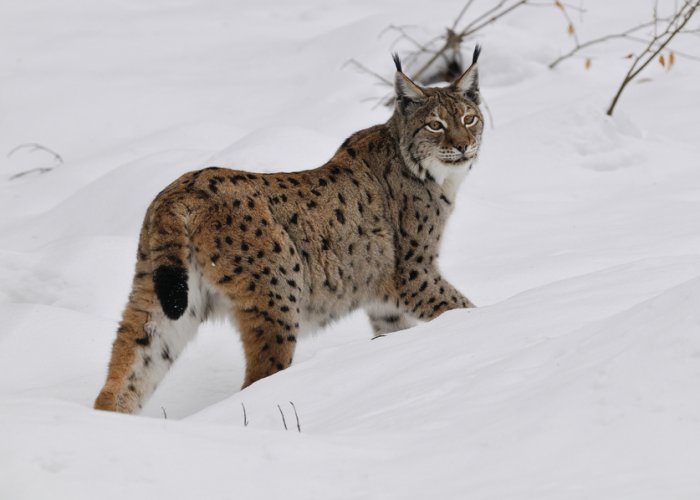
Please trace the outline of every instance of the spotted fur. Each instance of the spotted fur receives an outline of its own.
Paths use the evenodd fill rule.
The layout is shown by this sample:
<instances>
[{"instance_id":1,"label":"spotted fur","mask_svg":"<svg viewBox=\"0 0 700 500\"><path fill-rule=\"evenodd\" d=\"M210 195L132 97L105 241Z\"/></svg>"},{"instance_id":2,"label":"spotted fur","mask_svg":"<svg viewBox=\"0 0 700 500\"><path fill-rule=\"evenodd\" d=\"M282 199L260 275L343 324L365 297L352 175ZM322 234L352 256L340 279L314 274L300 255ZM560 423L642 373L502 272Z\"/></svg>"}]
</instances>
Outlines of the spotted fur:
<instances>
[{"instance_id":1,"label":"spotted fur","mask_svg":"<svg viewBox=\"0 0 700 500\"><path fill-rule=\"evenodd\" d=\"M476 56L472 65L453 85L443 88L423 88L409 80L397 60L395 111L389 122L360 131L348 138L328 162L317 169L292 173L260 174L214 167L185 174L162 191L149 207L141 231L133 288L114 342L107 380L94 405L99 409L126 412L138 411L191 338L201 322L216 316L228 316L239 329L246 359L245 387L290 365L299 334L321 327L358 308L366 308L376 335L411 327L418 320L428 321L450 309L474 306L441 275L436 265L444 227L452 210L457 187L477 157L484 121L478 107Z\"/></svg>"}]
</instances>

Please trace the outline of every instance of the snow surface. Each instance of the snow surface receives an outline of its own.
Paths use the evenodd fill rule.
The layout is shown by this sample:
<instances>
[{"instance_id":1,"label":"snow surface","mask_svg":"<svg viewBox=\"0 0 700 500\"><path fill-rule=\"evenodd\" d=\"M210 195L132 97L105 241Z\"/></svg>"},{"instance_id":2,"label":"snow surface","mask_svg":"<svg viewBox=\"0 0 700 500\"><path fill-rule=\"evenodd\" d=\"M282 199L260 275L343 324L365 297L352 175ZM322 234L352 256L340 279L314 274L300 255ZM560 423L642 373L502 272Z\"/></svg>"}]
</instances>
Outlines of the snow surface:
<instances>
[{"instance_id":1,"label":"snow surface","mask_svg":"<svg viewBox=\"0 0 700 500\"><path fill-rule=\"evenodd\" d=\"M110 348L131 281L139 226L150 199L179 173L215 163L259 171L294 170L321 164L352 131L386 120L389 111L366 100L386 93L372 78L342 64L352 57L390 78L392 34L379 35L389 24L410 25L413 36L427 40L449 24L464 2L273 0L257 2L5 0L0 7L0 318L0 499L184 498L405 499L447 498L494 499L696 499L700 497L700 142L700 64L680 57L672 72L653 64L623 95L614 119L603 114L629 62L622 57L634 46L613 44L592 49L593 66L586 72L579 57L550 72L546 65L571 45L562 16L554 7L524 9L480 33L482 89L496 125L486 129L481 159L461 189L440 259L444 274L482 308L448 313L430 323L372 341L365 316L357 313L300 344L292 367L239 392L243 376L241 346L230 325L205 325L139 417L95 412L90 407L104 380ZM573 14L582 40L620 29L649 16L652 2L590 0L585 15ZM9 180L14 173L54 164L47 152L22 150L5 157L16 145L37 142L60 153L66 162L49 173ZM677 50L692 52L698 39L678 39ZM476 1L474 12L490 3Z\"/></svg>"}]
</instances>

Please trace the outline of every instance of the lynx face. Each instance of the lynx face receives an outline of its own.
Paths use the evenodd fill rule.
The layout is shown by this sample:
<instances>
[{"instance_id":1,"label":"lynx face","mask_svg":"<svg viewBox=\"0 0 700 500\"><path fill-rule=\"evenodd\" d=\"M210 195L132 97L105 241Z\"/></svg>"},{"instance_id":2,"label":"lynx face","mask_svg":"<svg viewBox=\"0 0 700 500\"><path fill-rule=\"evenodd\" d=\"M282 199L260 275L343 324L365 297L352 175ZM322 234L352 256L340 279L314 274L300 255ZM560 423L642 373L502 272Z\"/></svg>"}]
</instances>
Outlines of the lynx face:
<instances>
[{"instance_id":1,"label":"lynx face","mask_svg":"<svg viewBox=\"0 0 700 500\"><path fill-rule=\"evenodd\" d=\"M483 129L483 117L478 107L479 101L478 76L476 64L477 51L473 65L455 82L446 88L422 88L410 80L402 71L398 62L395 83L397 96L395 117L401 149L406 164L417 177L424 179L428 175L441 184L448 178L454 175L464 175L470 168L478 153Z\"/></svg>"}]
</instances>

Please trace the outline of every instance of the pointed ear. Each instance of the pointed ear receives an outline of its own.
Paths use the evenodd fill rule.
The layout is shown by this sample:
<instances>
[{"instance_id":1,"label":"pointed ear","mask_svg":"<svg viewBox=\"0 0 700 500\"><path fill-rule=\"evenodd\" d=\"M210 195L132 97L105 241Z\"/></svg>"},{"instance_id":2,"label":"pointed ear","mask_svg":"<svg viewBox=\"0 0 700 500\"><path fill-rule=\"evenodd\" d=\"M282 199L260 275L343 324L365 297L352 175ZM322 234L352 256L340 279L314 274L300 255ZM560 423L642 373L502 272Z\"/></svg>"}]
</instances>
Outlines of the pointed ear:
<instances>
[{"instance_id":1,"label":"pointed ear","mask_svg":"<svg viewBox=\"0 0 700 500\"><path fill-rule=\"evenodd\" d=\"M402 72L402 67L401 62L397 53L393 53L393 57L397 70L395 75L394 84L397 99L399 103L407 103L425 98L425 95L421 88L416 84Z\"/></svg>"},{"instance_id":2,"label":"pointed ear","mask_svg":"<svg viewBox=\"0 0 700 500\"><path fill-rule=\"evenodd\" d=\"M480 105L480 98L478 78L478 71L477 62L482 48L477 44L474 50L472 63L469 67L452 85L454 90L462 93L466 97L475 103Z\"/></svg>"}]
</instances>

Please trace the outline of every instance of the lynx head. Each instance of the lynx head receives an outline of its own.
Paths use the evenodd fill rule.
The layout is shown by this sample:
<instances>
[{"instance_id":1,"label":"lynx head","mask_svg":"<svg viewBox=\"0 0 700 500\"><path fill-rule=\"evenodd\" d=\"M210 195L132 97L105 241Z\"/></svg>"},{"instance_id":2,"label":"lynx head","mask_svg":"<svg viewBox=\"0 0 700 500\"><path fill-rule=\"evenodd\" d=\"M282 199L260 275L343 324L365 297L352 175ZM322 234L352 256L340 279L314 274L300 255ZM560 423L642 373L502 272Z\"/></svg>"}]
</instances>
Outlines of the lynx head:
<instances>
[{"instance_id":1,"label":"lynx head","mask_svg":"<svg viewBox=\"0 0 700 500\"><path fill-rule=\"evenodd\" d=\"M393 55L397 70L395 77L396 105L391 121L397 136L404 161L413 174L422 179L430 176L440 184L454 175L461 177L468 172L478 153L483 129L483 117L478 106L480 102L479 93L477 62L481 48L477 45L473 54L472 64L455 82L444 88L418 86L403 73L398 55Z\"/></svg>"}]
</instances>

